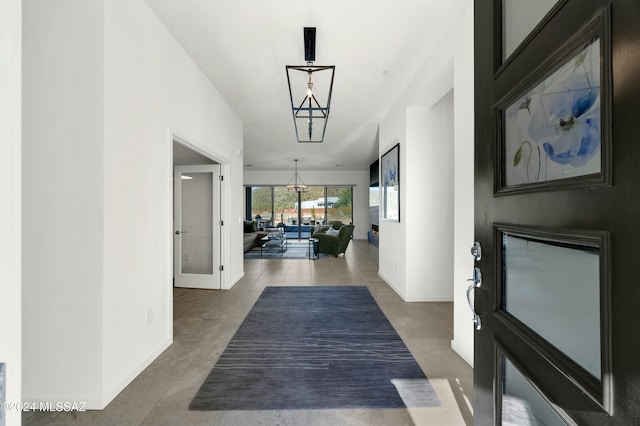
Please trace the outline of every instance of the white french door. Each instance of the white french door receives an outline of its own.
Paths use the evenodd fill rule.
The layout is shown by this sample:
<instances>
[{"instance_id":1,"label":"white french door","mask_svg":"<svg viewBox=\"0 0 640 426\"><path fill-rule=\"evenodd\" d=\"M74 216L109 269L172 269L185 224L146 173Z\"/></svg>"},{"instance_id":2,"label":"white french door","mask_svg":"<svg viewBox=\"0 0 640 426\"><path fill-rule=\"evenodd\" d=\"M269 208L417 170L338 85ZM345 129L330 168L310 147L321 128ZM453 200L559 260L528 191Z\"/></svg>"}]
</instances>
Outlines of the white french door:
<instances>
[{"instance_id":1,"label":"white french door","mask_svg":"<svg viewBox=\"0 0 640 426\"><path fill-rule=\"evenodd\" d=\"M210 165L176 166L174 176L174 287L213 289L221 289L220 255L221 227L220 164L208 164Z\"/></svg>"}]
</instances>

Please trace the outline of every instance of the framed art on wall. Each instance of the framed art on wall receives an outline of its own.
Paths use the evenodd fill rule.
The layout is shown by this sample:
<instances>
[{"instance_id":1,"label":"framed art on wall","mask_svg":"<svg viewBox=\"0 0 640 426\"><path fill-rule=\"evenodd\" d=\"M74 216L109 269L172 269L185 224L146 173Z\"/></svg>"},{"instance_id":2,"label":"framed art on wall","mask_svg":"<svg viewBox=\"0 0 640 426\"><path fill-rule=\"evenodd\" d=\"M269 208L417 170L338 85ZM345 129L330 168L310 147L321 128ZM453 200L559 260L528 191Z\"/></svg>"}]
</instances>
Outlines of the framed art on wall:
<instances>
[{"instance_id":1,"label":"framed art on wall","mask_svg":"<svg viewBox=\"0 0 640 426\"><path fill-rule=\"evenodd\" d=\"M400 144L396 143L392 148L382 155L380 163L381 173L381 180L380 184L381 194L381 216L383 220L400 222Z\"/></svg>"},{"instance_id":2,"label":"framed art on wall","mask_svg":"<svg viewBox=\"0 0 640 426\"><path fill-rule=\"evenodd\" d=\"M499 103L496 109L497 129L499 141L498 160L497 193L520 192L524 191L610 184L609 154L610 150L610 56L607 15L603 12L580 33L571 40L556 54Z\"/></svg>"}]
</instances>

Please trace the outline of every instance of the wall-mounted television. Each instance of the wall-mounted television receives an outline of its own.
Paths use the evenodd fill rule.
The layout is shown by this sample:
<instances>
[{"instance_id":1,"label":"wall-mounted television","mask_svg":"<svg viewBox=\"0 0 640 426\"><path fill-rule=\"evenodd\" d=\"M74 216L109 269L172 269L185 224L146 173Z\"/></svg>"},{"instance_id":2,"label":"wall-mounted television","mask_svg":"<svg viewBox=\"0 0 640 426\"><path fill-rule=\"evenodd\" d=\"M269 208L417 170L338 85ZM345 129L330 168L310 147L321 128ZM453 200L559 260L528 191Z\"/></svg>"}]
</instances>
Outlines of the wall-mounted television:
<instances>
[{"instance_id":1,"label":"wall-mounted television","mask_svg":"<svg viewBox=\"0 0 640 426\"><path fill-rule=\"evenodd\" d=\"M378 187L379 185L379 160L374 161L370 166L370 187Z\"/></svg>"}]
</instances>

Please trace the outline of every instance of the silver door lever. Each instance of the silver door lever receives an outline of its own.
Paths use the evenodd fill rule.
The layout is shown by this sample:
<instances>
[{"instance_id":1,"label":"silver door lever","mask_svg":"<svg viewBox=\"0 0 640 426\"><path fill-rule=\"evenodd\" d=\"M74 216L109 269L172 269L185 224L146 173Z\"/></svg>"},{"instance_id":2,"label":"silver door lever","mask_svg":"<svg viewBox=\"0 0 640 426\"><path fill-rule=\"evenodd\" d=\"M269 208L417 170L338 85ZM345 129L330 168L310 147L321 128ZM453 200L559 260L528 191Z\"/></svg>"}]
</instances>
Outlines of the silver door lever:
<instances>
[{"instance_id":1,"label":"silver door lever","mask_svg":"<svg viewBox=\"0 0 640 426\"><path fill-rule=\"evenodd\" d=\"M468 287L466 292L467 296L468 304L471 310L473 317L474 326L476 330L481 330L481 320L479 315L475 311L474 305L471 300L471 292L478 288L480 288L482 283L482 277L481 270L476 266L473 271L473 277L466 281L472 281L472 284Z\"/></svg>"}]
</instances>

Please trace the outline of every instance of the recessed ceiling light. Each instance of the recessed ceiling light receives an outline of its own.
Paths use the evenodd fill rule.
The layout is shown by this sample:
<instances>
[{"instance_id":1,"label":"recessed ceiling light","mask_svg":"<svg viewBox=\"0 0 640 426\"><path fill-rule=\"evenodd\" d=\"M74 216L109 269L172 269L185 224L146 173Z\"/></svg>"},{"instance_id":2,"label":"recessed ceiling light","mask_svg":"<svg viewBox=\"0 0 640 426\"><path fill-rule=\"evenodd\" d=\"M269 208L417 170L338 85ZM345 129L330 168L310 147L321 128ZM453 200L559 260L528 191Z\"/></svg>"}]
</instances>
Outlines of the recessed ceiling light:
<instances>
[{"instance_id":1,"label":"recessed ceiling light","mask_svg":"<svg viewBox=\"0 0 640 426\"><path fill-rule=\"evenodd\" d=\"M181 175L181 179L184 180L191 180L194 178L191 176L185 175Z\"/></svg>"}]
</instances>

